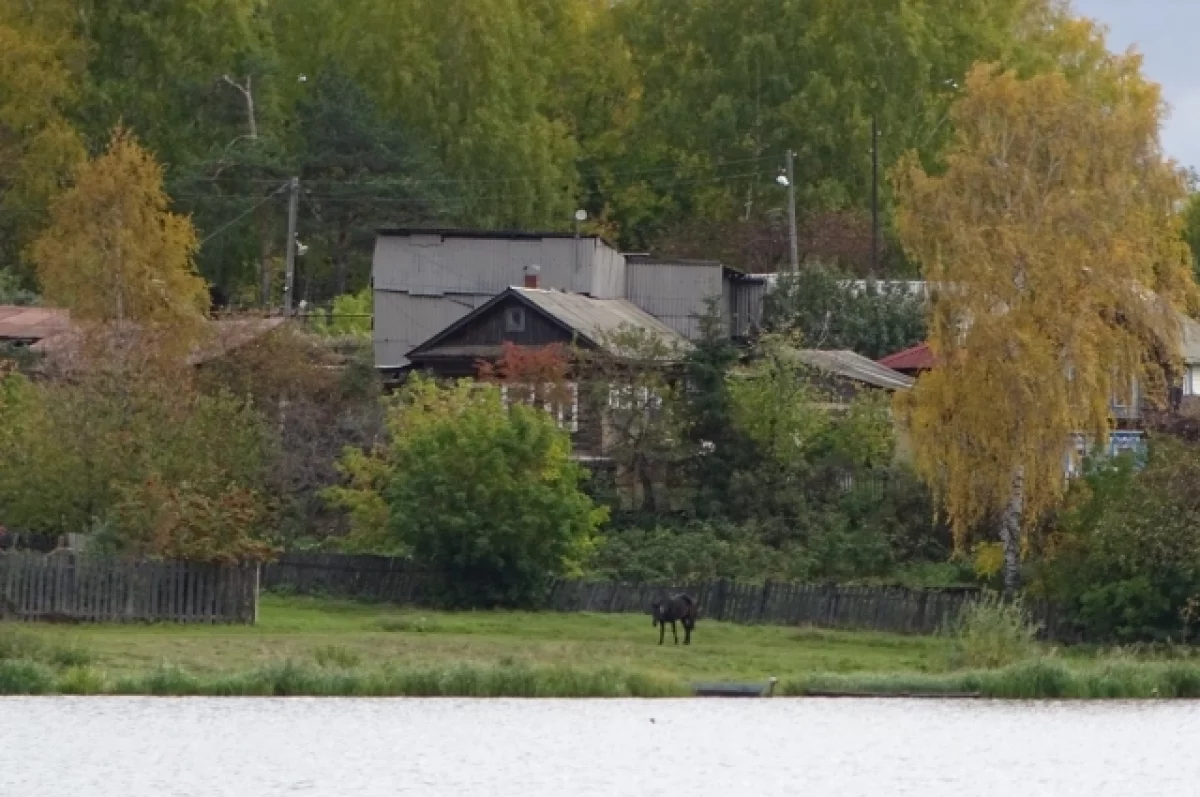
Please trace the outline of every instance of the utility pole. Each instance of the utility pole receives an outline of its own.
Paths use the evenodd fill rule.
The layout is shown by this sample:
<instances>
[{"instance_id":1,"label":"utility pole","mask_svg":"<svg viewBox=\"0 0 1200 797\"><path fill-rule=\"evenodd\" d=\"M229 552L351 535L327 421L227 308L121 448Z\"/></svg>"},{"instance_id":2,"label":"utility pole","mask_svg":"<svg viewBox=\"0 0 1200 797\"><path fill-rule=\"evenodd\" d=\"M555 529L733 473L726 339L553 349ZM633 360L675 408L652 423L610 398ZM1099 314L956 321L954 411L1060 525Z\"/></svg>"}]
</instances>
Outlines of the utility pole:
<instances>
[{"instance_id":1,"label":"utility pole","mask_svg":"<svg viewBox=\"0 0 1200 797\"><path fill-rule=\"evenodd\" d=\"M871 202L872 224L871 253L871 274L873 278L878 277L879 205L878 200L878 172L879 160L878 156L879 134L877 117L873 112L872 117L872 191Z\"/></svg>"},{"instance_id":2,"label":"utility pole","mask_svg":"<svg viewBox=\"0 0 1200 797\"><path fill-rule=\"evenodd\" d=\"M286 250L286 264L284 294L284 314L290 316L293 311L293 293L295 269L297 223L299 192L299 178L293 176L289 183L289 201Z\"/></svg>"},{"instance_id":3,"label":"utility pole","mask_svg":"<svg viewBox=\"0 0 1200 797\"><path fill-rule=\"evenodd\" d=\"M794 162L795 154L793 150L789 149L786 155L786 176L788 184L790 251L790 264L793 272L799 272L798 238L796 212L796 192L794 172Z\"/></svg>"}]
</instances>

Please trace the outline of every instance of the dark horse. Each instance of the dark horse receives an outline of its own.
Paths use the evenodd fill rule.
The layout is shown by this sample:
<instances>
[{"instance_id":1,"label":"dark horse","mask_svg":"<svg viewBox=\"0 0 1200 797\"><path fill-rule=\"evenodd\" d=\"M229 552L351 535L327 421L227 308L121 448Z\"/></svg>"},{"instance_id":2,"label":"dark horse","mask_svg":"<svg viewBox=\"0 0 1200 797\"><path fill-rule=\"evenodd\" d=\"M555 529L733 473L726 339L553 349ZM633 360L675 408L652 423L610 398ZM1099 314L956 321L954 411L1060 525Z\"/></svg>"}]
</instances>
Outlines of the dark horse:
<instances>
[{"instance_id":1,"label":"dark horse","mask_svg":"<svg viewBox=\"0 0 1200 797\"><path fill-rule=\"evenodd\" d=\"M676 622L681 622L685 631L684 645L690 644L691 633L694 628L697 616L698 608L694 599L686 594L678 594L668 599L655 601L651 607L652 619L652 626L660 626L660 645L664 644L665 630L667 623L671 625L675 644L679 643L676 626Z\"/></svg>"}]
</instances>

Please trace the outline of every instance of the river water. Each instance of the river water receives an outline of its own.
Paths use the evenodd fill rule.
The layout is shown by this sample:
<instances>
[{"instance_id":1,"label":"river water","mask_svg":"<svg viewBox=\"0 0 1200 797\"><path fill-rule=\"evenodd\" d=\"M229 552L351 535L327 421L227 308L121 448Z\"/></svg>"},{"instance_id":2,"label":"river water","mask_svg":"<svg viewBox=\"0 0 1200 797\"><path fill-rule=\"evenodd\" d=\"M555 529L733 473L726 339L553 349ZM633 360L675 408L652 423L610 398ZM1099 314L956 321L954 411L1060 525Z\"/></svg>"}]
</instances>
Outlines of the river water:
<instances>
[{"instance_id":1,"label":"river water","mask_svg":"<svg viewBox=\"0 0 1200 797\"><path fill-rule=\"evenodd\" d=\"M806 797L1192 797L1200 793L1200 703L1001 703L957 701L686 700L666 701L331 699L0 698L0 795L7 797L275 797L392 797L396 795L453 795L457 797L621 797L659 795L674 797L802 795Z\"/></svg>"}]
</instances>

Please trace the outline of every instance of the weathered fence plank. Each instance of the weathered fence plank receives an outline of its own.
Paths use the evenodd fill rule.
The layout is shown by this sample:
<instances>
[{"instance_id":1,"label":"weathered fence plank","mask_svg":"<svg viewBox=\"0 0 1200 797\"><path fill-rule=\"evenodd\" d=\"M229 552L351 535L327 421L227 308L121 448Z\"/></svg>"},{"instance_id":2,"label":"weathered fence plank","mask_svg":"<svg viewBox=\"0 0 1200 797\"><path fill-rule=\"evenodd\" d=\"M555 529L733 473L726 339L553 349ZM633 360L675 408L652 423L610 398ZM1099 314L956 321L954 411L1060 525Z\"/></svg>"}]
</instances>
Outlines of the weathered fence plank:
<instances>
[{"instance_id":1,"label":"weathered fence plank","mask_svg":"<svg viewBox=\"0 0 1200 797\"><path fill-rule=\"evenodd\" d=\"M253 623L257 616L258 566L224 567L196 564L140 562L57 554L0 553L0 619L39 620L64 620L106 622L154 621L198 623Z\"/></svg>"}]
</instances>

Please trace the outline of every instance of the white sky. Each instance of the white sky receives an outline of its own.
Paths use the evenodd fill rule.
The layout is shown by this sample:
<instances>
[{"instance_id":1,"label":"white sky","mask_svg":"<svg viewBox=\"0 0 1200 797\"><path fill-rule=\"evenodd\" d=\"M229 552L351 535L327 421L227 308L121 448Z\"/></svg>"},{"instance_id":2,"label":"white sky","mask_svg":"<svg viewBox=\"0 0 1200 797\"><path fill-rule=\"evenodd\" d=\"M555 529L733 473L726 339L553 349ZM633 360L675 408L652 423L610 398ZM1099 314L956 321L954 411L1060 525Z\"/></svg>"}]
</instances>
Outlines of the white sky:
<instances>
[{"instance_id":1,"label":"white sky","mask_svg":"<svg viewBox=\"0 0 1200 797\"><path fill-rule=\"evenodd\" d=\"M1200 0L1071 0L1078 13L1103 23L1109 28L1108 45L1111 50L1122 51L1133 45L1144 57L1144 73L1151 79L1162 85L1164 97L1172 108L1163 132L1163 143L1167 153L1185 165L1200 168L1200 41L1196 38L1200 28Z\"/></svg>"}]
</instances>

